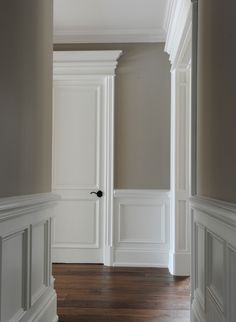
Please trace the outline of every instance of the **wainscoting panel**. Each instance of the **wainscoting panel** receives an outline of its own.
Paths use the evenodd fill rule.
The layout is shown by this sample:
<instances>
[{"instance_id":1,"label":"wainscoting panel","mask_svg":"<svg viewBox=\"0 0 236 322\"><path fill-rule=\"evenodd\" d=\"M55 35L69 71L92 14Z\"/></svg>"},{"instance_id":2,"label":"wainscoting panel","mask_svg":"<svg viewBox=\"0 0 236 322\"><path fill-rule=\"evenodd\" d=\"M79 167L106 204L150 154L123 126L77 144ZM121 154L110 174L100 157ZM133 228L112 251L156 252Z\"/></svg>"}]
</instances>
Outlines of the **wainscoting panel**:
<instances>
[{"instance_id":1,"label":"wainscoting panel","mask_svg":"<svg viewBox=\"0 0 236 322\"><path fill-rule=\"evenodd\" d=\"M205 227L199 224L195 224L195 235L196 241L195 248L195 252L197 260L195 264L196 265L195 276L195 289L194 289L196 300L197 298L200 305L201 305L201 309L205 311L205 250L204 246L205 242Z\"/></svg>"},{"instance_id":2,"label":"wainscoting panel","mask_svg":"<svg viewBox=\"0 0 236 322\"><path fill-rule=\"evenodd\" d=\"M31 230L31 241L32 245L31 252L32 250L31 259L31 304L32 306L43 293L50 282L49 279L50 278L49 273L48 261L49 255L48 242L49 221L45 221L47 222L42 222L35 225L32 225Z\"/></svg>"},{"instance_id":3,"label":"wainscoting panel","mask_svg":"<svg viewBox=\"0 0 236 322\"><path fill-rule=\"evenodd\" d=\"M18 197L13 197L0 199L0 300L0 322L27 322L31 321L38 322L53 322L57 321L56 308L56 295L53 286L53 281L51 277L51 269L50 248L51 250L50 225L51 219L53 212L52 208L56 202L57 198L53 195L49 193L47 194L42 194Z\"/></svg>"},{"instance_id":4,"label":"wainscoting panel","mask_svg":"<svg viewBox=\"0 0 236 322\"><path fill-rule=\"evenodd\" d=\"M223 312L224 285L224 278L225 274L224 269L224 241L216 236L210 232L208 232L208 237L207 244L208 242L207 252L208 268L207 285L207 289L209 293L214 300L218 305Z\"/></svg>"},{"instance_id":5,"label":"wainscoting panel","mask_svg":"<svg viewBox=\"0 0 236 322\"><path fill-rule=\"evenodd\" d=\"M192 254L193 258L192 273L192 322L231 322L236 321L235 299L236 295L236 279L235 275L236 265L236 205L206 198L195 197L191 199L192 222Z\"/></svg>"},{"instance_id":6,"label":"wainscoting panel","mask_svg":"<svg viewBox=\"0 0 236 322\"><path fill-rule=\"evenodd\" d=\"M222 313L221 312L214 301L211 295L209 294L207 298L207 321L210 322L224 322L225 320Z\"/></svg>"},{"instance_id":7,"label":"wainscoting panel","mask_svg":"<svg viewBox=\"0 0 236 322\"><path fill-rule=\"evenodd\" d=\"M114 196L114 253L113 264L116 266L155 266L168 267L169 245L169 231L170 209L170 195L169 191L148 190L116 190Z\"/></svg>"},{"instance_id":8,"label":"wainscoting panel","mask_svg":"<svg viewBox=\"0 0 236 322\"><path fill-rule=\"evenodd\" d=\"M27 281L28 267L27 263L28 259L28 252L27 241L28 229L24 229L2 236L2 269L1 273L2 277L1 286L1 321L18 321L24 313L27 308Z\"/></svg>"},{"instance_id":9,"label":"wainscoting panel","mask_svg":"<svg viewBox=\"0 0 236 322\"><path fill-rule=\"evenodd\" d=\"M227 257L229 261L228 270L226 274L228 275L228 282L229 280L228 288L229 292L228 293L228 297L226 300L226 301L228 304L229 322L233 322L236 321L236 304L235 306L236 291L236 249L231 247L228 247L228 255Z\"/></svg>"}]
</instances>

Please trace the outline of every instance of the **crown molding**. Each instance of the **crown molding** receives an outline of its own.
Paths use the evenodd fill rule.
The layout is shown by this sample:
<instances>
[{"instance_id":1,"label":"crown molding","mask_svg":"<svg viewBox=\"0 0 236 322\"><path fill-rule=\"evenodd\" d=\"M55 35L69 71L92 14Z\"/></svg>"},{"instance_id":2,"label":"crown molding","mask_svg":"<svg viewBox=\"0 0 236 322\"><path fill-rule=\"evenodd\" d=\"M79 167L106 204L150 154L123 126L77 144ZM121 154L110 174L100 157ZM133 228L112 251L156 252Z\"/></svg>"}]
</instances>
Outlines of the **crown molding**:
<instances>
[{"instance_id":1,"label":"crown molding","mask_svg":"<svg viewBox=\"0 0 236 322\"><path fill-rule=\"evenodd\" d=\"M164 22L164 27L167 33L166 40L165 51L169 54L172 67L176 65L177 61L178 61L182 46L184 42L191 32L192 20L192 4L190 0L169 0L167 6L166 14Z\"/></svg>"},{"instance_id":2,"label":"crown molding","mask_svg":"<svg viewBox=\"0 0 236 322\"><path fill-rule=\"evenodd\" d=\"M67 31L57 30L54 31L54 44L71 43L135 43L142 42L140 43L151 42L165 42L166 38L166 34L165 30L161 28L155 29L116 29L104 30L71 30Z\"/></svg>"},{"instance_id":3,"label":"crown molding","mask_svg":"<svg viewBox=\"0 0 236 322\"><path fill-rule=\"evenodd\" d=\"M175 1L171 0L167 0L166 10L165 13L163 23L163 27L166 33L168 32L168 29L171 22L172 14L174 10L174 6L176 3Z\"/></svg>"},{"instance_id":4,"label":"crown molding","mask_svg":"<svg viewBox=\"0 0 236 322\"><path fill-rule=\"evenodd\" d=\"M101 51L54 51L53 56L54 78L55 79L60 75L75 75L86 75L91 74L98 75L103 74L110 75L114 75L115 71L118 61L119 57L122 55L122 51L118 50L111 50Z\"/></svg>"}]
</instances>

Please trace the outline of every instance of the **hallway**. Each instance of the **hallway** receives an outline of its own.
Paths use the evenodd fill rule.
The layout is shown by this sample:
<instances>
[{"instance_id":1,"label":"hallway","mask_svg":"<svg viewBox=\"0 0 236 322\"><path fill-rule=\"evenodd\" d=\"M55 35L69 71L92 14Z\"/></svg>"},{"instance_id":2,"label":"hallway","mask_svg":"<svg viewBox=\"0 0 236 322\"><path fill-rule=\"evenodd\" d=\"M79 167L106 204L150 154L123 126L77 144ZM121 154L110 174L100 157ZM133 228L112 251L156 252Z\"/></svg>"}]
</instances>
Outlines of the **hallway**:
<instances>
[{"instance_id":1,"label":"hallway","mask_svg":"<svg viewBox=\"0 0 236 322\"><path fill-rule=\"evenodd\" d=\"M58 308L59 322L148 322L189 322L190 296L190 291L189 278L181 277L175 277L169 274L168 269L152 268L131 268L105 267L101 265L53 264L53 275L56 279L55 286L58 298Z\"/></svg>"}]
</instances>

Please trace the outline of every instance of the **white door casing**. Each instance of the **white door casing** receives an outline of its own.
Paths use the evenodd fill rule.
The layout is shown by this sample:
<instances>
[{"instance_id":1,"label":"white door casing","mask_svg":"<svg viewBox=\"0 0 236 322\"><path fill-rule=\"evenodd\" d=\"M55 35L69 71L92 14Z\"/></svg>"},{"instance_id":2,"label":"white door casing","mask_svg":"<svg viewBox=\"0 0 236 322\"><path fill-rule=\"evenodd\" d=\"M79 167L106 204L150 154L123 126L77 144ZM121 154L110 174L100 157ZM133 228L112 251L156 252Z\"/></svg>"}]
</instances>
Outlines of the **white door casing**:
<instances>
[{"instance_id":1,"label":"white door casing","mask_svg":"<svg viewBox=\"0 0 236 322\"><path fill-rule=\"evenodd\" d=\"M191 194L191 119L191 71L192 65L191 56L192 34L192 11L191 2L184 0L179 1L171 0L168 3L169 18L168 19L167 38L165 48L170 57L171 67L171 190L172 192L170 230L170 244L169 269L172 274L177 275L189 275L191 258L190 253L190 217L189 198Z\"/></svg>"},{"instance_id":2,"label":"white door casing","mask_svg":"<svg viewBox=\"0 0 236 322\"><path fill-rule=\"evenodd\" d=\"M113 174L113 134L114 94L114 73L121 51L84 51L82 52L54 52L54 97L53 120L53 170L52 187L55 192L61 196L61 200L55 210L55 218L53 224L52 254L54 262L72 262L103 263L110 265L112 260L111 251L112 244ZM103 191L103 196L99 198L90 192Z\"/></svg>"}]
</instances>

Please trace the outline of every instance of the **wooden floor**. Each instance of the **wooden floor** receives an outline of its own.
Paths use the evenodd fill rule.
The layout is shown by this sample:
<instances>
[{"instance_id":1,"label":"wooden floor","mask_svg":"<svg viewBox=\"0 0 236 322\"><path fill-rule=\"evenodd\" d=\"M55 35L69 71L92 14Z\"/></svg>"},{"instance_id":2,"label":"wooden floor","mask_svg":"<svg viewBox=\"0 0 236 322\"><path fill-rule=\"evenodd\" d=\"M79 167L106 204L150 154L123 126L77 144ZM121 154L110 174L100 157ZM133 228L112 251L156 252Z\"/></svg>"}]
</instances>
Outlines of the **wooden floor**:
<instances>
[{"instance_id":1,"label":"wooden floor","mask_svg":"<svg viewBox=\"0 0 236 322\"><path fill-rule=\"evenodd\" d=\"M53 274L56 280L55 285L58 297L58 313L60 322L149 322L190 322L189 309L190 305L189 294L189 278L176 278L170 275L167 269L149 268L113 268L100 265L53 264Z\"/></svg>"}]
</instances>

